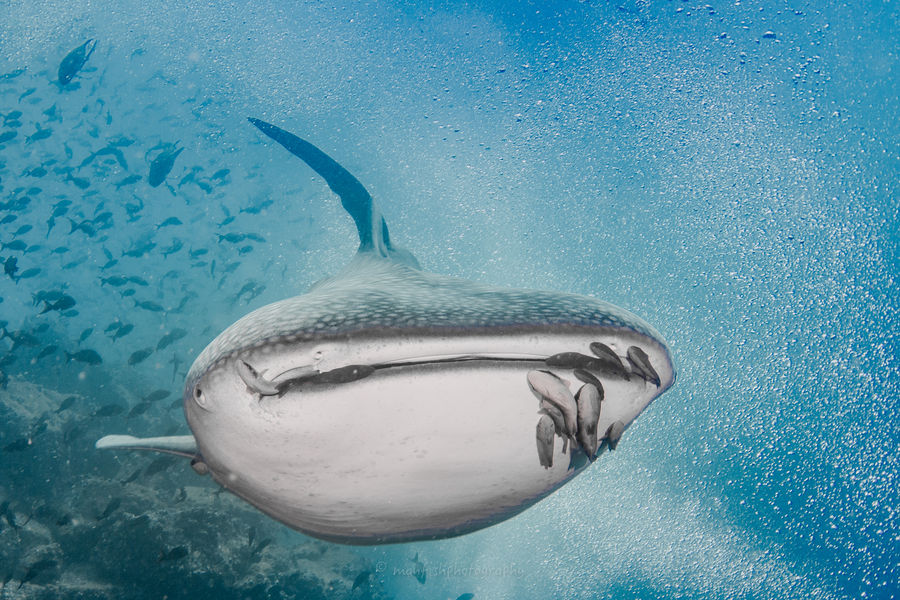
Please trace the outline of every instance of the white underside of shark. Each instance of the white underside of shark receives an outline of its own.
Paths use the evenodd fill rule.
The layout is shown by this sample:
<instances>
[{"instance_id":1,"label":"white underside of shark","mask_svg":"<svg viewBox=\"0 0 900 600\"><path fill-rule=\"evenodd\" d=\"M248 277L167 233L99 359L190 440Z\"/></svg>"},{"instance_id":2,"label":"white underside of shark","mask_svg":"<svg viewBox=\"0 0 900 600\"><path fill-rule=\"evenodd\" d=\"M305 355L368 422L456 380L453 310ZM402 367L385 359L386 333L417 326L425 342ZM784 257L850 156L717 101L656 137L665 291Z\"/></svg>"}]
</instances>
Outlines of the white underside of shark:
<instances>
[{"instance_id":1,"label":"white underside of shark","mask_svg":"<svg viewBox=\"0 0 900 600\"><path fill-rule=\"evenodd\" d=\"M624 310L592 298L570 294L500 288L422 272L412 256L391 244L385 223L362 185L317 148L271 125L251 119L256 126L312 166L339 196L360 230L360 252L340 274L316 285L308 293L257 309L224 331L198 356L187 378L184 394L185 413L194 436L151 438L106 436L97 447L158 450L191 457L195 468L270 516L308 535L343 543L368 544L442 538L467 533L507 519L545 497L587 467L600 454L615 447L622 432L657 397L674 383L675 371L665 342L649 325ZM600 389L599 415L578 403L580 432L566 422L563 414L576 415L574 396L587 384ZM596 425L596 444L584 440L587 421ZM553 416L549 440L535 426ZM549 391L529 385L536 373L547 381Z\"/></svg>"}]
</instances>

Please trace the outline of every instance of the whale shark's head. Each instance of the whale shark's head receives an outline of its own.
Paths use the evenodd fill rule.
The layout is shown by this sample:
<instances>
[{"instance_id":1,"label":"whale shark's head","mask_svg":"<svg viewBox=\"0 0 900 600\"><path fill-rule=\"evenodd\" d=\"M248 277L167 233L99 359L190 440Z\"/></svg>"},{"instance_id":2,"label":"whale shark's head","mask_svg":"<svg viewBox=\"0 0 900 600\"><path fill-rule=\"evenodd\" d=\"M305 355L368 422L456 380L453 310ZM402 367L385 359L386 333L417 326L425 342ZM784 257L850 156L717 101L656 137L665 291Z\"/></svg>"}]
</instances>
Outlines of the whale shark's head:
<instances>
[{"instance_id":1,"label":"whale shark's head","mask_svg":"<svg viewBox=\"0 0 900 600\"><path fill-rule=\"evenodd\" d=\"M223 424L228 422L243 398L243 394L237 387L237 383L224 367L224 365L216 365L197 376L187 378L183 393L183 408L188 423L198 442L198 454L205 456L209 453L204 453L199 441L199 435L206 431L219 430Z\"/></svg>"}]
</instances>

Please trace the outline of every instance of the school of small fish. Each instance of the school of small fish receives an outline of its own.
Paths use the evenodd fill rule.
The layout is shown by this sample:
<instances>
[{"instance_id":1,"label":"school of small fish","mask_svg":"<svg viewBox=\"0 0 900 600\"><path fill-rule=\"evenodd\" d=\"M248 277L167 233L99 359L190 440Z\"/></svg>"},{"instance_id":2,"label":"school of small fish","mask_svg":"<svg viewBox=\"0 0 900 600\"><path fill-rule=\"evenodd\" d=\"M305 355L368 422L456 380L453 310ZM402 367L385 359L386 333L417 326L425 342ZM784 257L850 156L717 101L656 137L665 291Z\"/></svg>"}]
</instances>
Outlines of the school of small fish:
<instances>
[{"instance_id":1,"label":"school of small fish","mask_svg":"<svg viewBox=\"0 0 900 600\"><path fill-rule=\"evenodd\" d=\"M0 75L0 264L3 270L0 292L0 389L8 384L10 372L28 363L42 368L72 362L89 369L111 359L133 367L144 364L169 365L172 382L182 376L191 355L183 346L190 342L190 320L191 310L198 310L198 278L238 307L253 303L267 290L261 275L242 276L243 258L268 240L259 233L236 228L260 215L273 202L267 198L228 197L232 169L193 151L188 140L179 139L183 129L161 118L159 133L153 139L137 139L129 121L162 108L153 103L136 107L131 97L121 99L107 80L107 64L114 50L100 40L88 39L69 51L60 51L57 67L38 70L26 65ZM178 93L177 81L157 70L135 85L150 98ZM214 101L185 92L182 102L196 116ZM98 296L119 308L113 312L84 310L86 300L97 304ZM76 293L72 280L93 281L90 297ZM158 313L152 331L142 330L140 313ZM207 236L197 236L197 220L214 223L214 232ZM12 298L25 288L31 296L30 306L17 306ZM136 48L127 61L138 72L144 52ZM125 407L131 417L141 413L142 408ZM160 266L167 267L164 274L155 274Z\"/></svg>"}]
</instances>

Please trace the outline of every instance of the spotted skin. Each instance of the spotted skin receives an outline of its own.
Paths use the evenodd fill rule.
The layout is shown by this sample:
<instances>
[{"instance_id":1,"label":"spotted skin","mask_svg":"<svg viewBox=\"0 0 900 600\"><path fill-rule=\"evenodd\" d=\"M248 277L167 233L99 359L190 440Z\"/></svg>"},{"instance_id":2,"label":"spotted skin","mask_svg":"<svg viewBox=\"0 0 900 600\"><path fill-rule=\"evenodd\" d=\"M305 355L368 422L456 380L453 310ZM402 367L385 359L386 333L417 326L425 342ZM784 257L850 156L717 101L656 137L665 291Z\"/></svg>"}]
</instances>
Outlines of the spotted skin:
<instances>
[{"instance_id":1,"label":"spotted skin","mask_svg":"<svg viewBox=\"0 0 900 600\"><path fill-rule=\"evenodd\" d=\"M659 334L639 318L609 303L580 295L543 291L508 289L430 273L370 254L358 254L341 274L319 283L308 293L268 305L250 313L221 333L197 358L188 375L188 388L215 364L254 348L286 342L293 343L372 335L393 336L507 334L532 331L561 333L569 329L597 329L598 335L605 329L625 329L646 337L660 339Z\"/></svg>"}]
</instances>

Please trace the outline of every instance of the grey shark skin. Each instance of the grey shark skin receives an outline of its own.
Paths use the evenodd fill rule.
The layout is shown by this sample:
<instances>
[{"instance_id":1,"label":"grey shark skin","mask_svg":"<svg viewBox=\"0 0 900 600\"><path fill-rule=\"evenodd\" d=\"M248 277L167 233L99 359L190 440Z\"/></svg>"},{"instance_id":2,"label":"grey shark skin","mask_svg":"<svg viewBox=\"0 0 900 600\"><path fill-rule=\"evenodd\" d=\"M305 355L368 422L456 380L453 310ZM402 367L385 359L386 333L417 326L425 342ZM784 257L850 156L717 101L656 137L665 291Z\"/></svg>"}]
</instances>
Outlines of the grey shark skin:
<instances>
[{"instance_id":1,"label":"grey shark skin","mask_svg":"<svg viewBox=\"0 0 900 600\"><path fill-rule=\"evenodd\" d=\"M422 271L412 254L394 245L376 205L360 182L315 146L266 122L250 119L257 128L303 160L325 179L357 224L360 250L342 272L316 284L305 294L265 306L243 317L216 337L197 358L189 372L184 389L184 410L194 437L140 439L108 435L97 447L151 449L191 456L194 467L273 518L311 536L342 543L371 544L445 538L481 529L520 513L577 475L590 461L573 459L584 450L543 442L535 452L535 433L542 402L531 393L527 376L534 370L548 370L568 386L574 378L572 368L548 366L545 359L564 352L588 353L596 341L610 347L625 365L628 348L638 347L659 376L659 384L623 373L594 372L606 392L595 431L618 434L651 403L674 383L675 373L667 346L655 329L629 312L593 298L565 293L500 288Z\"/></svg>"}]
</instances>

